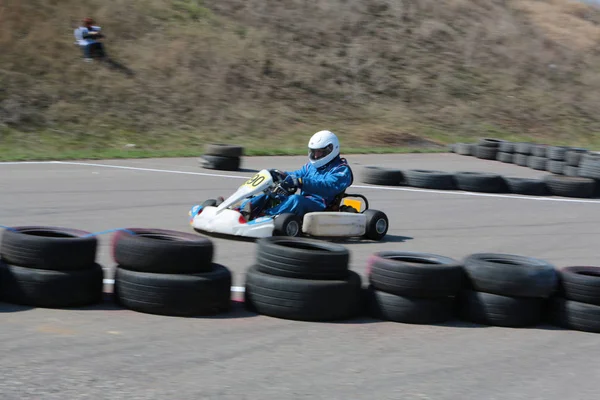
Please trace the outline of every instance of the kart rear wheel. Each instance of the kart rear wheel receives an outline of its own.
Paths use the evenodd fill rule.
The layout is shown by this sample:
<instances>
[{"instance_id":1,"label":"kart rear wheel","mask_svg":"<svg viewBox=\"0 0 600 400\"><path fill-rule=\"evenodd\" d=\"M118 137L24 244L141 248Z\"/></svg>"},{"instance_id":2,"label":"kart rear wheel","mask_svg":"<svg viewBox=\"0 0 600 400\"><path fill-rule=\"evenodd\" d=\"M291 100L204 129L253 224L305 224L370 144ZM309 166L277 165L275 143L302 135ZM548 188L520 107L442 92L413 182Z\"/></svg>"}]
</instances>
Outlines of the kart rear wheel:
<instances>
[{"instance_id":1,"label":"kart rear wheel","mask_svg":"<svg viewBox=\"0 0 600 400\"><path fill-rule=\"evenodd\" d=\"M367 216L366 231L363 237L373 240L378 241L382 239L386 234L388 230L389 226L389 222L388 218L386 214L380 211L371 209L368 209L363 212Z\"/></svg>"},{"instance_id":2,"label":"kart rear wheel","mask_svg":"<svg viewBox=\"0 0 600 400\"><path fill-rule=\"evenodd\" d=\"M299 237L302 233L302 221L299 216L291 213L285 213L278 216L274 219L274 235L278 236Z\"/></svg>"}]
</instances>

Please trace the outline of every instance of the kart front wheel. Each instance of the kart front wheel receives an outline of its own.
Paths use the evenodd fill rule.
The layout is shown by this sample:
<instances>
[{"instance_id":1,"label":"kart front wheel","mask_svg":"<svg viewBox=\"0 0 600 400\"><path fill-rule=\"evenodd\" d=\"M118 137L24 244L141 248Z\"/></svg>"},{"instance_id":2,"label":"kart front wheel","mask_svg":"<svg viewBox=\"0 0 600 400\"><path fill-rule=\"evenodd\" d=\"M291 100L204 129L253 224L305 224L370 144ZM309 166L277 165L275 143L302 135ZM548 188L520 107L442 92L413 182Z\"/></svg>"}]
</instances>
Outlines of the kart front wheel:
<instances>
[{"instance_id":1,"label":"kart front wheel","mask_svg":"<svg viewBox=\"0 0 600 400\"><path fill-rule=\"evenodd\" d=\"M368 209L363 213L367 216L366 229L364 236L369 239L377 241L381 240L386 234L388 230L389 226L389 222L388 218L385 213L380 211L371 209Z\"/></svg>"},{"instance_id":2,"label":"kart front wheel","mask_svg":"<svg viewBox=\"0 0 600 400\"><path fill-rule=\"evenodd\" d=\"M282 236L297 237L301 235L302 231L302 221L300 217L294 214L290 213L285 213L278 216L274 219L274 236Z\"/></svg>"}]
</instances>

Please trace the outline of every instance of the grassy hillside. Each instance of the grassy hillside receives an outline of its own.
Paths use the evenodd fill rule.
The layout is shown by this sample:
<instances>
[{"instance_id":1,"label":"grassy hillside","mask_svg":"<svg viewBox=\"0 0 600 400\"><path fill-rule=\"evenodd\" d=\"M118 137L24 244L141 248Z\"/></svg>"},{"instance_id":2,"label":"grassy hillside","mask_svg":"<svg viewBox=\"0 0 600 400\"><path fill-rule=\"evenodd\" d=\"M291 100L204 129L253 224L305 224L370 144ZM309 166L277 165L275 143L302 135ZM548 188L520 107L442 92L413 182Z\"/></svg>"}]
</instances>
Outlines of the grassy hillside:
<instances>
[{"instance_id":1,"label":"grassy hillside","mask_svg":"<svg viewBox=\"0 0 600 400\"><path fill-rule=\"evenodd\" d=\"M196 155L206 140L245 144L247 148L267 151L279 147L304 150L309 134L324 127L335 130L349 147L426 147L489 136L596 147L600 145L600 9L566 0L302 0L177 0L173 1L153 0L3 0L0 11L0 157L56 156L56 151L117 155L127 143L134 143L141 153L156 149L173 153ZM72 33L82 16L92 15L105 30L107 53L136 72L134 78L98 64L83 63Z\"/></svg>"}]
</instances>

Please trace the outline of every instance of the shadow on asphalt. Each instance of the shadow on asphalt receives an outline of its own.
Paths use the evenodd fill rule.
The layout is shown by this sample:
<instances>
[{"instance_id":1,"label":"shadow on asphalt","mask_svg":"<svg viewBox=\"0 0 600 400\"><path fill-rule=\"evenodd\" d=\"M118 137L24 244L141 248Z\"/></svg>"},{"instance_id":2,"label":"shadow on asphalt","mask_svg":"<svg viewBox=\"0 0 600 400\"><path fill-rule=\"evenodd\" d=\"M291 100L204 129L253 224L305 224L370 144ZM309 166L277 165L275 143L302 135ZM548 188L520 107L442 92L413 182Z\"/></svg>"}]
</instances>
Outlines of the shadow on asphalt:
<instances>
[{"instance_id":1,"label":"shadow on asphalt","mask_svg":"<svg viewBox=\"0 0 600 400\"><path fill-rule=\"evenodd\" d=\"M32 309L36 307L29 306L19 305L7 303L0 303L0 313L7 313L18 312L27 311Z\"/></svg>"}]
</instances>

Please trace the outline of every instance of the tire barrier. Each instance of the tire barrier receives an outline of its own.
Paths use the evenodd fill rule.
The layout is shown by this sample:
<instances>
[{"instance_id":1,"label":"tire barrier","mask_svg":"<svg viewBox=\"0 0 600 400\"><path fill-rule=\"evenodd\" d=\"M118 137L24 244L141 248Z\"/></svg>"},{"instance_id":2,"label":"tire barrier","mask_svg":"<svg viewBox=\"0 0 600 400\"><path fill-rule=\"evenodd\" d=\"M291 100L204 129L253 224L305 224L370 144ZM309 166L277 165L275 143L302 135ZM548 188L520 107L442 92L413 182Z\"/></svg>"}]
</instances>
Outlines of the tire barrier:
<instances>
[{"instance_id":1,"label":"tire barrier","mask_svg":"<svg viewBox=\"0 0 600 400\"><path fill-rule=\"evenodd\" d=\"M437 254L387 250L374 252L368 260L365 287L359 274L349 269L350 252L345 246L311 238L271 237L257 240L255 260L246 271L245 306L248 310L271 317L303 321L336 321L366 316L377 320L416 324L431 324L462 320L481 325L512 327L526 327L547 323L568 329L600 333L600 266L568 266L561 269L542 259L513 254L475 253L458 260ZM214 244L206 237L171 230L131 228L116 230L111 243L112 256L115 262L114 301L126 309L152 314L186 317L224 313L230 310L232 274L229 269L213 260ZM32 227L6 227L0 243L0 302L50 308L80 307L101 303L103 295L103 270L96 260L97 234L66 228L36 226Z\"/></svg>"},{"instance_id":2,"label":"tire barrier","mask_svg":"<svg viewBox=\"0 0 600 400\"><path fill-rule=\"evenodd\" d=\"M257 250L255 262L246 272L245 295L246 306L249 310L265 315L286 319L306 321L332 321L348 319L358 316L362 310L362 279L356 272L349 270L349 252L344 246L308 238L271 237L260 239L257 243Z\"/></svg>"},{"instance_id":3,"label":"tire barrier","mask_svg":"<svg viewBox=\"0 0 600 400\"><path fill-rule=\"evenodd\" d=\"M187 317L218 314L231 310L231 291L232 275L229 269L222 265L213 262L214 246L210 239L193 234L169 230L153 229L128 228L114 234L112 245L113 258L117 265L115 272L115 301L126 308L145 313Z\"/></svg>"},{"instance_id":4,"label":"tire barrier","mask_svg":"<svg viewBox=\"0 0 600 400\"><path fill-rule=\"evenodd\" d=\"M86 306L101 302L103 295L103 271L101 266L96 263L97 239L88 232L60 227L23 226L21 227L9 227L4 231L0 245L0 300L15 304L31 306L52 308Z\"/></svg>"},{"instance_id":5,"label":"tire barrier","mask_svg":"<svg viewBox=\"0 0 600 400\"><path fill-rule=\"evenodd\" d=\"M550 173L540 178L524 178L505 176L488 172L466 171L442 171L415 169L404 170L374 166L366 166L363 170L362 182L375 185L394 186L405 186L439 190L457 190L488 193L508 193L535 196L556 196L582 198L591 198L600 197L600 154L593 153L585 149L560 146L539 145L528 143L515 143L497 139L485 138L476 143L454 143L449 150L457 154L473 156L483 159L513 164Z\"/></svg>"},{"instance_id":6,"label":"tire barrier","mask_svg":"<svg viewBox=\"0 0 600 400\"><path fill-rule=\"evenodd\" d=\"M241 158L243 155L243 146L231 145L216 143L218 144L206 144L204 147L204 154L201 156L200 163L203 168L210 169L233 171L239 170L241 163Z\"/></svg>"}]
</instances>

